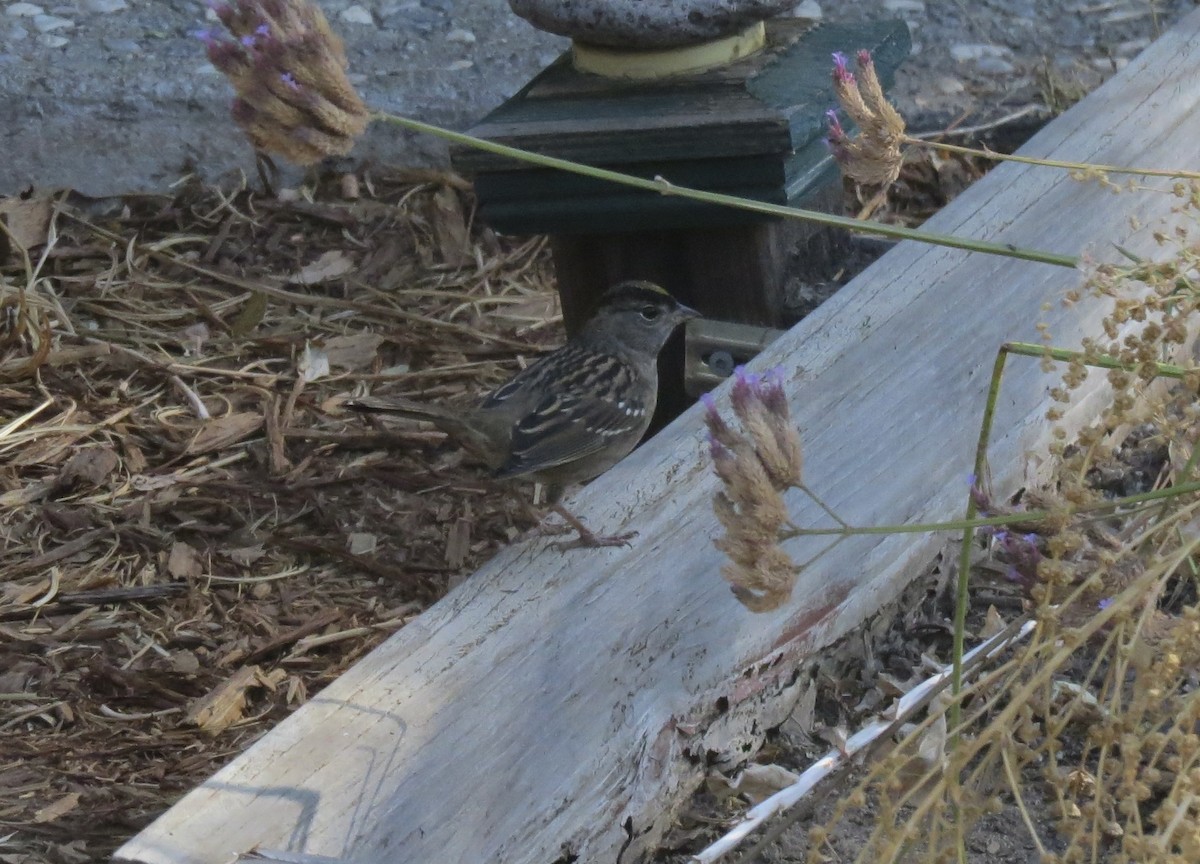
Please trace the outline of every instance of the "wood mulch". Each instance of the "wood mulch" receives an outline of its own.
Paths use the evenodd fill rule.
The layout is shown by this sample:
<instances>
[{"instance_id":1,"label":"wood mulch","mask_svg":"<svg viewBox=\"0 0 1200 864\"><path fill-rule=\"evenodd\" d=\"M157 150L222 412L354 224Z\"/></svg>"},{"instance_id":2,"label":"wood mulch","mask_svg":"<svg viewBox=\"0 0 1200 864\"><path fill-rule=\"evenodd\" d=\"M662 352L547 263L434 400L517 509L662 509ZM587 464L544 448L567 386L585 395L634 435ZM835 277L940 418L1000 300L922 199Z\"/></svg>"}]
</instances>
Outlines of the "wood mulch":
<instances>
[{"instance_id":1,"label":"wood mulch","mask_svg":"<svg viewBox=\"0 0 1200 864\"><path fill-rule=\"evenodd\" d=\"M185 180L170 197L0 199L0 533L0 860L75 862L102 858L421 611L529 525L507 490L496 489L436 432L417 424L383 424L340 408L346 397L367 391L432 399L469 398L507 378L523 361L563 338L542 240L505 241L474 224L469 186L455 176L425 171L325 176L310 189L259 193L242 181L213 189Z\"/></svg>"}]
</instances>

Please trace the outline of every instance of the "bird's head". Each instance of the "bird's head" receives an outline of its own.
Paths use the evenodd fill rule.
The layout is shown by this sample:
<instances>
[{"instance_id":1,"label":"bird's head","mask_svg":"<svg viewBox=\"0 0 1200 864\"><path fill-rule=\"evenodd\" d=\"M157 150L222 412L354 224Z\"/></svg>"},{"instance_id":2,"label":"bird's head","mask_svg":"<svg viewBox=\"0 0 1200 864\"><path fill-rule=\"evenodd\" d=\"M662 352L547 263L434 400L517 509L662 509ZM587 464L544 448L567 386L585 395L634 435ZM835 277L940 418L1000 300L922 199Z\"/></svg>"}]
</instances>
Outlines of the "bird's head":
<instances>
[{"instance_id":1,"label":"bird's head","mask_svg":"<svg viewBox=\"0 0 1200 864\"><path fill-rule=\"evenodd\" d=\"M631 352L656 356L672 333L679 325L689 319L699 317L699 313L677 301L660 286L645 281L627 281L615 285L603 294L596 311L584 326L583 335L615 344Z\"/></svg>"}]
</instances>

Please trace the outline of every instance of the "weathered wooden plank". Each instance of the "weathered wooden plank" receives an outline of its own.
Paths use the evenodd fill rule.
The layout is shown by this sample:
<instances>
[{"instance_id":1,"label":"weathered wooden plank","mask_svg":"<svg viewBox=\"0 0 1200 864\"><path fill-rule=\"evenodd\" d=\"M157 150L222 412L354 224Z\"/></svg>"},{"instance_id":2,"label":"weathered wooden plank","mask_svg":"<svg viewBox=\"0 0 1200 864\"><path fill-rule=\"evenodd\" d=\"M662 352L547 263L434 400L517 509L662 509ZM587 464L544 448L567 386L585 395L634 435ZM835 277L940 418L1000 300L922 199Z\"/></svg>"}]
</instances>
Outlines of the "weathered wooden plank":
<instances>
[{"instance_id":1,"label":"weathered wooden plank","mask_svg":"<svg viewBox=\"0 0 1200 864\"><path fill-rule=\"evenodd\" d=\"M255 845L370 862L607 862L639 860L712 754L732 765L788 710L798 663L862 623L925 566L943 539L911 536L866 537L844 542L804 573L787 608L768 615L752 615L734 601L717 573L722 560L709 541L718 531L707 502L715 486L705 461L698 411L692 411L579 496L574 506L597 530L639 529L633 548L559 554L539 541L508 550L390 640L120 850L119 859L171 864L226 861ZM1065 309L1054 301L1079 277L1062 269L903 243L766 352L763 365L783 364L795 412L805 432L809 484L853 524L931 520L960 514L991 362L1002 340L1036 338L1035 321L1046 320L1060 345L1093 331L1103 309L1088 301ZM1069 159L1164 167L1195 158L1200 129L1200 17L1197 11L1111 81L1037 135L1023 152ZM1111 243L1154 256L1149 230L1131 231L1131 216L1148 226L1170 217L1171 196L1141 192L1118 195L1045 169L1006 164L993 172L931 221L929 228L1058 251L1112 258ZM1027 456L1044 445L1047 376L1035 363L1016 363L1006 379L993 451L994 479L1010 489L1033 470ZM821 523L817 510L798 496L791 503L801 522Z\"/></svg>"}]
</instances>

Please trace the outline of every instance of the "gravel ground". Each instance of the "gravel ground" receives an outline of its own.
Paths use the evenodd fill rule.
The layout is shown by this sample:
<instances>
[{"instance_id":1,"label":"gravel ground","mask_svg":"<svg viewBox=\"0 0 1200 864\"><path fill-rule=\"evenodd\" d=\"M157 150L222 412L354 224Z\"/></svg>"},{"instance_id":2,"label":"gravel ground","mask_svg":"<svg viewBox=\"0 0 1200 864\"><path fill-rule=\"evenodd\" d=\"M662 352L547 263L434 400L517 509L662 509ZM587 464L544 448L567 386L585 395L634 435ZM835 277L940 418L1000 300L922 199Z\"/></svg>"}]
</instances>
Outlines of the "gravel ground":
<instances>
[{"instance_id":1,"label":"gravel ground","mask_svg":"<svg viewBox=\"0 0 1200 864\"><path fill-rule=\"evenodd\" d=\"M164 189L189 165L208 176L251 163L249 150L225 115L230 89L206 62L199 43L189 35L205 25L206 9L196 0L45 0L0 4L0 118L5 157L0 163L0 195L32 184L42 187L70 186L93 195ZM835 21L903 17L913 30L914 52L896 84L895 98L915 129L930 129L952 122L980 124L1036 103L1068 101L1125 63L1194 3L1184 0L864 0L852 4L804 0L796 13ZM505 0L329 0L320 4L347 43L353 78L373 106L461 129L507 98L565 47L566 40L539 32L511 13ZM428 163L444 157L441 144L380 129L369 135L355 155L401 164Z\"/></svg>"}]
</instances>

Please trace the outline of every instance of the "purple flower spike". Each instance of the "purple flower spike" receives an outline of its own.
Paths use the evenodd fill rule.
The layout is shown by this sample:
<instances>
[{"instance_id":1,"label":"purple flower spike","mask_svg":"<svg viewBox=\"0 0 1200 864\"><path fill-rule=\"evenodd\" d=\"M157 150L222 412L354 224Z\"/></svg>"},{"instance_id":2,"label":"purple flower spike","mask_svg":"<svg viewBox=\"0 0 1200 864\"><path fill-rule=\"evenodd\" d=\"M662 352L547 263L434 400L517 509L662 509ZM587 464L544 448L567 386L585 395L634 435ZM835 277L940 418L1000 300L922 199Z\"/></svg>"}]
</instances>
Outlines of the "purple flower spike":
<instances>
[{"instance_id":1,"label":"purple flower spike","mask_svg":"<svg viewBox=\"0 0 1200 864\"><path fill-rule=\"evenodd\" d=\"M265 37L270 35L271 31L270 25L264 22L255 27L254 34L261 37Z\"/></svg>"},{"instance_id":2,"label":"purple flower spike","mask_svg":"<svg viewBox=\"0 0 1200 864\"><path fill-rule=\"evenodd\" d=\"M753 402L761 402L760 383L762 378L760 374L746 371L744 367L738 367L735 371L735 379L731 394L731 401L735 412L741 417Z\"/></svg>"},{"instance_id":3,"label":"purple flower spike","mask_svg":"<svg viewBox=\"0 0 1200 864\"><path fill-rule=\"evenodd\" d=\"M1098 601L1097 605L1100 610L1104 610L1108 608L1113 602L1114 598L1110 597L1106 597Z\"/></svg>"},{"instance_id":4,"label":"purple flower spike","mask_svg":"<svg viewBox=\"0 0 1200 864\"><path fill-rule=\"evenodd\" d=\"M840 122L836 109L832 108L825 112L825 116L828 122L829 130L829 142L842 142L847 136Z\"/></svg>"},{"instance_id":5,"label":"purple flower spike","mask_svg":"<svg viewBox=\"0 0 1200 864\"><path fill-rule=\"evenodd\" d=\"M748 386L755 389L762 377L761 374L748 371L744 366L739 366L734 369L735 386L739 385Z\"/></svg>"},{"instance_id":6,"label":"purple flower spike","mask_svg":"<svg viewBox=\"0 0 1200 864\"><path fill-rule=\"evenodd\" d=\"M873 59L869 50L865 49L860 49L856 54L856 61L860 70L864 70L873 66Z\"/></svg>"},{"instance_id":7,"label":"purple flower spike","mask_svg":"<svg viewBox=\"0 0 1200 864\"><path fill-rule=\"evenodd\" d=\"M1039 562L1043 558L1037 542L1038 538L1036 534L1016 535L1005 530L995 533L996 540L1008 559L1011 570L1017 575L1014 580L1027 587L1036 583Z\"/></svg>"},{"instance_id":8,"label":"purple flower spike","mask_svg":"<svg viewBox=\"0 0 1200 864\"><path fill-rule=\"evenodd\" d=\"M848 61L845 55L840 52L835 52L832 56L834 64L834 69L833 76L836 81L846 84L853 84L854 80L854 75L848 68Z\"/></svg>"},{"instance_id":9,"label":"purple flower spike","mask_svg":"<svg viewBox=\"0 0 1200 864\"><path fill-rule=\"evenodd\" d=\"M280 75L280 79L286 86L295 91L299 91L301 88L299 84L290 72L285 72Z\"/></svg>"},{"instance_id":10,"label":"purple flower spike","mask_svg":"<svg viewBox=\"0 0 1200 864\"><path fill-rule=\"evenodd\" d=\"M245 35L240 38L240 43L245 47L253 49L256 45L257 40L254 35Z\"/></svg>"},{"instance_id":11,"label":"purple flower spike","mask_svg":"<svg viewBox=\"0 0 1200 864\"><path fill-rule=\"evenodd\" d=\"M789 414L784 388L784 371L782 366L776 366L766 372L762 377L762 382L759 388L759 396L768 411L777 416L786 420Z\"/></svg>"},{"instance_id":12,"label":"purple flower spike","mask_svg":"<svg viewBox=\"0 0 1200 864\"><path fill-rule=\"evenodd\" d=\"M711 432L708 437L708 443L714 471L719 476L728 476L735 468L735 460L730 450L721 443Z\"/></svg>"}]
</instances>

